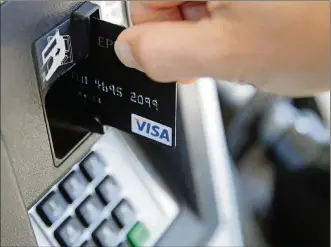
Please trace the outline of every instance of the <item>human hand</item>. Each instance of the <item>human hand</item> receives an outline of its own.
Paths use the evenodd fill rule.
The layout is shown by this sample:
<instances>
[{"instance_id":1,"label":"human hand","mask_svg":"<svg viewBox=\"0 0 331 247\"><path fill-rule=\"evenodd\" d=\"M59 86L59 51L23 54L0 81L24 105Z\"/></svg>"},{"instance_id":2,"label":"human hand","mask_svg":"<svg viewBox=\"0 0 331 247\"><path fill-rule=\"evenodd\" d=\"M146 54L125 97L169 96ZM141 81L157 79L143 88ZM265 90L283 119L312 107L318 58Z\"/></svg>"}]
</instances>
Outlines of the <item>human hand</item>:
<instances>
[{"instance_id":1,"label":"human hand","mask_svg":"<svg viewBox=\"0 0 331 247\"><path fill-rule=\"evenodd\" d=\"M136 68L143 71L153 79L160 82L185 81L199 77L212 77L223 80L252 84L261 90L284 95L297 96L303 96L330 89L330 2L320 1L212 1L198 1L194 2L180 1L131 1L130 5L132 22L135 26L124 31L120 36L115 44L115 49L121 61L129 67Z\"/></svg>"}]
</instances>

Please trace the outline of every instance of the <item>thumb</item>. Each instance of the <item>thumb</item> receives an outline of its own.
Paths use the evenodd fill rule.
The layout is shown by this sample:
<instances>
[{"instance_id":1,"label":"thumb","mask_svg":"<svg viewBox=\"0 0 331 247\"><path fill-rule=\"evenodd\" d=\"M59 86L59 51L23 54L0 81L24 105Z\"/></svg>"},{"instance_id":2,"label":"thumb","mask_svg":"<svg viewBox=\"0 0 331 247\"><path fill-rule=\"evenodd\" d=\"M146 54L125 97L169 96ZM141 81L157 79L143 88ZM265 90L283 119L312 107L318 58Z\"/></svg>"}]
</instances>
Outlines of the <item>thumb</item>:
<instances>
[{"instance_id":1,"label":"thumb","mask_svg":"<svg viewBox=\"0 0 331 247\"><path fill-rule=\"evenodd\" d=\"M233 68L228 61L223 61L231 50L232 43L228 34L231 29L225 24L214 23L213 20L203 20L199 22L187 22L183 21L173 22L151 23L139 25L125 30L119 37L115 44L115 51L122 63L129 67L138 69L144 72L153 79L160 82L168 82L180 80L187 80L192 78L208 76L216 77L223 73L228 73L221 76L227 77ZM223 66L224 62L228 65Z\"/></svg>"}]
</instances>

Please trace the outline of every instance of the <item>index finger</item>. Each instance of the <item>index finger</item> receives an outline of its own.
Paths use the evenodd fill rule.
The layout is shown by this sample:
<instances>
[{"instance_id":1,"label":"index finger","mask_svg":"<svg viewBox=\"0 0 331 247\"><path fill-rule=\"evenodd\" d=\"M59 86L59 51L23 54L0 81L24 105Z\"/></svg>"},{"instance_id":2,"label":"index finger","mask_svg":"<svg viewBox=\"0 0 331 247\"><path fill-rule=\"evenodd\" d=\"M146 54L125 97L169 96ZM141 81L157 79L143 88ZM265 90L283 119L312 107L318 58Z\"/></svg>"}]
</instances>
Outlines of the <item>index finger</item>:
<instances>
[{"instance_id":1,"label":"index finger","mask_svg":"<svg viewBox=\"0 0 331 247\"><path fill-rule=\"evenodd\" d=\"M180 11L178 7L186 1L130 1L129 3L131 18L133 24L140 24L148 22L171 21L182 20L182 16Z\"/></svg>"},{"instance_id":2,"label":"index finger","mask_svg":"<svg viewBox=\"0 0 331 247\"><path fill-rule=\"evenodd\" d=\"M141 1L139 2L146 6L152 8L156 8L160 9L167 8L171 8L176 7L188 1Z\"/></svg>"}]
</instances>

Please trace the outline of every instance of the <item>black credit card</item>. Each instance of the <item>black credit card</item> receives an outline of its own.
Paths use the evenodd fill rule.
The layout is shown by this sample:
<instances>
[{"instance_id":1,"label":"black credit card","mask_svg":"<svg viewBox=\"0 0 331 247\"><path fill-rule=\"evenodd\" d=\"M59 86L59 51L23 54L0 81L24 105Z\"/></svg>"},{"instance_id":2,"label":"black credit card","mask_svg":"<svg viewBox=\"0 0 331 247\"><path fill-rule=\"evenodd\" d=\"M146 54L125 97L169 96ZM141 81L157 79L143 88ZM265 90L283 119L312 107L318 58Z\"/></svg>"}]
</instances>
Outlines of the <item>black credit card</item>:
<instances>
[{"instance_id":1,"label":"black credit card","mask_svg":"<svg viewBox=\"0 0 331 247\"><path fill-rule=\"evenodd\" d=\"M58 90L58 103L60 110L54 115L53 119L65 118L68 123L63 124L72 127L88 129L93 132L99 132L90 123L97 121L100 125L113 127L148 139L167 146L175 147L176 143L177 87L176 83L157 83L138 70L128 68L121 63L114 52L114 44L119 35L126 28L94 18L90 18L90 46L88 58L77 63L54 82L62 85ZM51 50L53 45L48 43L46 48L51 51L42 54L57 54ZM63 34L57 30L56 36L70 38L68 34ZM54 33L47 41L54 42ZM75 47L71 48L75 51Z\"/></svg>"}]
</instances>

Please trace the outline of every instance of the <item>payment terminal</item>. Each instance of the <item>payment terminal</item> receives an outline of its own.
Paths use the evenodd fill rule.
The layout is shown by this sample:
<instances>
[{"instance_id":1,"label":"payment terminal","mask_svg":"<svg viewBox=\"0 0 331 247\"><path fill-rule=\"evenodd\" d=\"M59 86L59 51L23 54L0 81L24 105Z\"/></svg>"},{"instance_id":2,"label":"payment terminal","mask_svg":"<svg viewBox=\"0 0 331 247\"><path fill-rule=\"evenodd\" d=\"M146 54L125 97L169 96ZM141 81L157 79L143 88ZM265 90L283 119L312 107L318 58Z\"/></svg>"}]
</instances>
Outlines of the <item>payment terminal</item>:
<instances>
[{"instance_id":1,"label":"payment terminal","mask_svg":"<svg viewBox=\"0 0 331 247\"><path fill-rule=\"evenodd\" d=\"M10 1L1 3L1 246L197 246L242 246L241 228L235 194L235 187L218 104L215 82L209 78L202 78L192 85L182 86L172 83L162 85L152 81L144 73L125 68L114 55L113 45L120 32L130 25L129 14L130 3L123 1L95 2Z\"/></svg>"}]
</instances>

